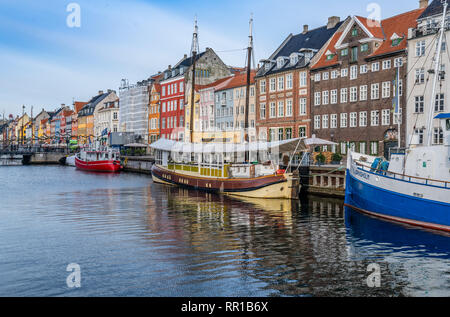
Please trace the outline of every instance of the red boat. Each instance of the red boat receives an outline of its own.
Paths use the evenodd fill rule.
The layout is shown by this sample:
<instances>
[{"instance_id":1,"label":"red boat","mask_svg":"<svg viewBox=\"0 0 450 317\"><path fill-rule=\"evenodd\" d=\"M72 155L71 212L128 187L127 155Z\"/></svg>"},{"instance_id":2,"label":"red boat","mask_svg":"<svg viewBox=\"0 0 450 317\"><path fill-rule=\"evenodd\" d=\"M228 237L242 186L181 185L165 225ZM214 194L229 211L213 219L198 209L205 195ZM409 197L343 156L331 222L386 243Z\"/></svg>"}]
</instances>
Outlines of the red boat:
<instances>
[{"instance_id":1,"label":"red boat","mask_svg":"<svg viewBox=\"0 0 450 317\"><path fill-rule=\"evenodd\" d=\"M118 172L123 168L119 159L119 153L110 150L106 151L83 150L75 156L75 164L76 168L82 170L86 171L101 172L113 173Z\"/></svg>"}]
</instances>

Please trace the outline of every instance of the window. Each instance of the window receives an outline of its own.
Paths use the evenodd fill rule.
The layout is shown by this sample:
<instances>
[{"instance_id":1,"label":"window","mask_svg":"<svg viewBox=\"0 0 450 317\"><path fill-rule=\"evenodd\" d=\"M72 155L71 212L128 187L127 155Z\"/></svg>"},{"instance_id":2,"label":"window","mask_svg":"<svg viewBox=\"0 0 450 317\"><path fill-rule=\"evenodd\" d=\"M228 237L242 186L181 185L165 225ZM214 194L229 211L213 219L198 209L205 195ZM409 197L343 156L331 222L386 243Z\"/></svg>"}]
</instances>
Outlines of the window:
<instances>
[{"instance_id":1,"label":"window","mask_svg":"<svg viewBox=\"0 0 450 317\"><path fill-rule=\"evenodd\" d=\"M359 126L362 127L366 127L367 125L367 112L365 111L359 113Z\"/></svg>"},{"instance_id":2,"label":"window","mask_svg":"<svg viewBox=\"0 0 450 317\"><path fill-rule=\"evenodd\" d=\"M418 41L416 44L416 57L424 56L425 54L426 44L425 40L421 41Z\"/></svg>"},{"instance_id":3,"label":"window","mask_svg":"<svg viewBox=\"0 0 450 317\"><path fill-rule=\"evenodd\" d=\"M283 140L284 132L282 128L279 128L278 131L278 139L279 141Z\"/></svg>"},{"instance_id":4,"label":"window","mask_svg":"<svg viewBox=\"0 0 450 317\"><path fill-rule=\"evenodd\" d=\"M286 77L286 89L292 89L293 87L293 75L291 74L287 74Z\"/></svg>"},{"instance_id":5,"label":"window","mask_svg":"<svg viewBox=\"0 0 450 317\"><path fill-rule=\"evenodd\" d=\"M368 66L366 65L361 65L360 68L360 73L363 74L367 73L368 71Z\"/></svg>"},{"instance_id":6,"label":"window","mask_svg":"<svg viewBox=\"0 0 450 317\"><path fill-rule=\"evenodd\" d=\"M415 96L415 113L423 113L424 111L424 96Z\"/></svg>"},{"instance_id":7,"label":"window","mask_svg":"<svg viewBox=\"0 0 450 317\"><path fill-rule=\"evenodd\" d=\"M298 55L294 54L296 55L291 55L290 60L291 65L296 65L298 62Z\"/></svg>"},{"instance_id":8,"label":"window","mask_svg":"<svg viewBox=\"0 0 450 317\"><path fill-rule=\"evenodd\" d=\"M380 118L379 115L379 111L377 110L373 110L375 111L371 111L371 126L379 126L379 122Z\"/></svg>"},{"instance_id":9,"label":"window","mask_svg":"<svg viewBox=\"0 0 450 317\"><path fill-rule=\"evenodd\" d=\"M324 129L328 129L329 117L328 115L323 115L322 118L322 128Z\"/></svg>"},{"instance_id":10,"label":"window","mask_svg":"<svg viewBox=\"0 0 450 317\"><path fill-rule=\"evenodd\" d=\"M276 78L271 78L270 81L270 92L275 92L276 90Z\"/></svg>"},{"instance_id":11,"label":"window","mask_svg":"<svg viewBox=\"0 0 450 317\"><path fill-rule=\"evenodd\" d=\"M324 105L328 105L329 103L329 91L323 91L322 94L322 104Z\"/></svg>"},{"instance_id":12,"label":"window","mask_svg":"<svg viewBox=\"0 0 450 317\"><path fill-rule=\"evenodd\" d=\"M322 73L322 80L328 80L329 78L329 72L326 72Z\"/></svg>"},{"instance_id":13,"label":"window","mask_svg":"<svg viewBox=\"0 0 450 317\"><path fill-rule=\"evenodd\" d=\"M285 63L285 62L283 57L279 57L277 60L277 68L279 68L279 69L283 67Z\"/></svg>"},{"instance_id":14,"label":"window","mask_svg":"<svg viewBox=\"0 0 450 317\"><path fill-rule=\"evenodd\" d=\"M369 44L367 43L365 43L361 45L361 52L367 52L369 49Z\"/></svg>"},{"instance_id":15,"label":"window","mask_svg":"<svg viewBox=\"0 0 450 317\"><path fill-rule=\"evenodd\" d=\"M278 104L278 117L284 117L284 101L279 101Z\"/></svg>"},{"instance_id":16,"label":"window","mask_svg":"<svg viewBox=\"0 0 450 317\"><path fill-rule=\"evenodd\" d=\"M278 77L278 91L280 91L284 90L284 77Z\"/></svg>"},{"instance_id":17,"label":"window","mask_svg":"<svg viewBox=\"0 0 450 317\"><path fill-rule=\"evenodd\" d=\"M440 68L438 80L439 78L440 81L445 80L445 64L442 64Z\"/></svg>"},{"instance_id":18,"label":"window","mask_svg":"<svg viewBox=\"0 0 450 317\"><path fill-rule=\"evenodd\" d=\"M403 65L403 59L401 58L395 58L394 61L394 66L395 68L402 67Z\"/></svg>"},{"instance_id":19,"label":"window","mask_svg":"<svg viewBox=\"0 0 450 317\"><path fill-rule=\"evenodd\" d=\"M352 62L356 62L358 59L358 47L352 47L352 53L351 60Z\"/></svg>"},{"instance_id":20,"label":"window","mask_svg":"<svg viewBox=\"0 0 450 317\"><path fill-rule=\"evenodd\" d=\"M378 83L376 84L372 84L371 87L371 98L372 100L379 99L379 85Z\"/></svg>"},{"instance_id":21,"label":"window","mask_svg":"<svg viewBox=\"0 0 450 317\"><path fill-rule=\"evenodd\" d=\"M374 63L373 64L372 62L371 67L372 72L376 72L380 70L380 63L378 62Z\"/></svg>"},{"instance_id":22,"label":"window","mask_svg":"<svg viewBox=\"0 0 450 317\"><path fill-rule=\"evenodd\" d=\"M347 103L348 101L348 88L341 88L341 92L340 101L342 103Z\"/></svg>"},{"instance_id":23,"label":"window","mask_svg":"<svg viewBox=\"0 0 450 317\"><path fill-rule=\"evenodd\" d=\"M352 80L357 79L358 71L358 66L356 65L354 65L350 67L350 80Z\"/></svg>"},{"instance_id":24,"label":"window","mask_svg":"<svg viewBox=\"0 0 450 317\"><path fill-rule=\"evenodd\" d=\"M343 57L348 56L348 49L346 48L342 50L341 51L341 56Z\"/></svg>"},{"instance_id":25,"label":"window","mask_svg":"<svg viewBox=\"0 0 450 317\"><path fill-rule=\"evenodd\" d=\"M320 129L321 120L321 116L319 115L315 115L314 118L314 128L316 129Z\"/></svg>"},{"instance_id":26,"label":"window","mask_svg":"<svg viewBox=\"0 0 450 317\"><path fill-rule=\"evenodd\" d=\"M372 155L378 155L378 142L376 141L372 141L374 142L370 142L371 154Z\"/></svg>"},{"instance_id":27,"label":"window","mask_svg":"<svg viewBox=\"0 0 450 317\"><path fill-rule=\"evenodd\" d=\"M420 68L415 70L415 80L416 84L423 84L425 81L425 70L424 68Z\"/></svg>"},{"instance_id":28,"label":"window","mask_svg":"<svg viewBox=\"0 0 450 317\"><path fill-rule=\"evenodd\" d=\"M345 68L341 69L341 77L347 77L348 75L348 68Z\"/></svg>"},{"instance_id":29,"label":"window","mask_svg":"<svg viewBox=\"0 0 450 317\"><path fill-rule=\"evenodd\" d=\"M351 33L353 37L358 36L358 30L359 29L355 28L351 31L353 32Z\"/></svg>"},{"instance_id":30,"label":"window","mask_svg":"<svg viewBox=\"0 0 450 317\"><path fill-rule=\"evenodd\" d=\"M382 111L382 124L383 126L390 125L390 111L389 109L385 109L383 110Z\"/></svg>"},{"instance_id":31,"label":"window","mask_svg":"<svg viewBox=\"0 0 450 317\"><path fill-rule=\"evenodd\" d=\"M443 112L445 107L444 104L444 94L442 93L440 93L436 95L435 100L435 112Z\"/></svg>"},{"instance_id":32,"label":"window","mask_svg":"<svg viewBox=\"0 0 450 317\"><path fill-rule=\"evenodd\" d=\"M351 87L350 90L350 102L355 102L357 101L358 93L358 87L354 86L356 87Z\"/></svg>"},{"instance_id":33,"label":"window","mask_svg":"<svg viewBox=\"0 0 450 317\"><path fill-rule=\"evenodd\" d=\"M422 128L415 130L415 134L419 136L418 137L419 144L423 144L424 140L424 129Z\"/></svg>"},{"instance_id":34,"label":"window","mask_svg":"<svg viewBox=\"0 0 450 317\"><path fill-rule=\"evenodd\" d=\"M299 127L299 137L302 138L306 137L306 127Z\"/></svg>"},{"instance_id":35,"label":"window","mask_svg":"<svg viewBox=\"0 0 450 317\"><path fill-rule=\"evenodd\" d=\"M338 96L337 96L338 94L337 89L333 89L335 90L331 90L331 104L337 104L338 100Z\"/></svg>"},{"instance_id":36,"label":"window","mask_svg":"<svg viewBox=\"0 0 450 317\"><path fill-rule=\"evenodd\" d=\"M301 72L299 77L300 77L299 81L300 79L299 86L302 87L306 87L307 85L307 73L305 72Z\"/></svg>"},{"instance_id":37,"label":"window","mask_svg":"<svg viewBox=\"0 0 450 317\"><path fill-rule=\"evenodd\" d=\"M261 80L260 85L260 93L262 94L266 93L266 82L265 80Z\"/></svg>"},{"instance_id":38,"label":"window","mask_svg":"<svg viewBox=\"0 0 450 317\"><path fill-rule=\"evenodd\" d=\"M335 129L337 128L337 114L331 114L330 121L330 128Z\"/></svg>"},{"instance_id":39,"label":"window","mask_svg":"<svg viewBox=\"0 0 450 317\"><path fill-rule=\"evenodd\" d=\"M331 72L331 79L336 79L338 76L338 72L335 70Z\"/></svg>"},{"instance_id":40,"label":"window","mask_svg":"<svg viewBox=\"0 0 450 317\"><path fill-rule=\"evenodd\" d=\"M315 82L319 82L321 79L321 75L322 74L319 73L315 74L314 80Z\"/></svg>"},{"instance_id":41,"label":"window","mask_svg":"<svg viewBox=\"0 0 450 317\"><path fill-rule=\"evenodd\" d=\"M293 103L292 99L288 99L287 101L286 99L286 117L291 117L292 115L292 109L293 111L292 103Z\"/></svg>"},{"instance_id":42,"label":"window","mask_svg":"<svg viewBox=\"0 0 450 317\"><path fill-rule=\"evenodd\" d=\"M276 116L276 106L275 102L271 102L270 105L270 118L275 118Z\"/></svg>"},{"instance_id":43,"label":"window","mask_svg":"<svg viewBox=\"0 0 450 317\"><path fill-rule=\"evenodd\" d=\"M345 155L346 153L347 155L347 142L341 142L340 145L340 150L341 154Z\"/></svg>"},{"instance_id":44,"label":"window","mask_svg":"<svg viewBox=\"0 0 450 317\"><path fill-rule=\"evenodd\" d=\"M390 69L391 67L391 60L386 60L382 62L382 69L385 70Z\"/></svg>"},{"instance_id":45,"label":"window","mask_svg":"<svg viewBox=\"0 0 450 317\"><path fill-rule=\"evenodd\" d=\"M433 143L436 144L443 144L443 141L444 137L442 128L434 128L433 135Z\"/></svg>"},{"instance_id":46,"label":"window","mask_svg":"<svg viewBox=\"0 0 450 317\"><path fill-rule=\"evenodd\" d=\"M352 112L351 114L350 112L350 125L351 129L353 127L357 127L357 114L356 112Z\"/></svg>"},{"instance_id":47,"label":"window","mask_svg":"<svg viewBox=\"0 0 450 317\"><path fill-rule=\"evenodd\" d=\"M305 98L300 98L299 101L299 115L306 115L307 113L306 109L307 99Z\"/></svg>"},{"instance_id":48,"label":"window","mask_svg":"<svg viewBox=\"0 0 450 317\"><path fill-rule=\"evenodd\" d=\"M382 98L389 98L390 96L391 82L383 82L382 85Z\"/></svg>"},{"instance_id":49,"label":"window","mask_svg":"<svg viewBox=\"0 0 450 317\"><path fill-rule=\"evenodd\" d=\"M321 92L315 92L315 96L314 101L315 106L319 106L321 103Z\"/></svg>"},{"instance_id":50,"label":"window","mask_svg":"<svg viewBox=\"0 0 450 317\"><path fill-rule=\"evenodd\" d=\"M348 114L346 113L341 113L340 116L340 127L343 128L347 128L348 124Z\"/></svg>"},{"instance_id":51,"label":"window","mask_svg":"<svg viewBox=\"0 0 450 317\"><path fill-rule=\"evenodd\" d=\"M366 154L366 142L360 142L359 147L360 145L360 149L359 152L362 154Z\"/></svg>"},{"instance_id":52,"label":"window","mask_svg":"<svg viewBox=\"0 0 450 317\"><path fill-rule=\"evenodd\" d=\"M364 85L360 86L360 100L363 101L367 100L368 94L368 89L367 85Z\"/></svg>"},{"instance_id":53,"label":"window","mask_svg":"<svg viewBox=\"0 0 450 317\"><path fill-rule=\"evenodd\" d=\"M180 82L180 93L184 91L184 82Z\"/></svg>"},{"instance_id":54,"label":"window","mask_svg":"<svg viewBox=\"0 0 450 317\"><path fill-rule=\"evenodd\" d=\"M286 136L286 140L292 139L292 128L286 128L285 132Z\"/></svg>"}]
</instances>

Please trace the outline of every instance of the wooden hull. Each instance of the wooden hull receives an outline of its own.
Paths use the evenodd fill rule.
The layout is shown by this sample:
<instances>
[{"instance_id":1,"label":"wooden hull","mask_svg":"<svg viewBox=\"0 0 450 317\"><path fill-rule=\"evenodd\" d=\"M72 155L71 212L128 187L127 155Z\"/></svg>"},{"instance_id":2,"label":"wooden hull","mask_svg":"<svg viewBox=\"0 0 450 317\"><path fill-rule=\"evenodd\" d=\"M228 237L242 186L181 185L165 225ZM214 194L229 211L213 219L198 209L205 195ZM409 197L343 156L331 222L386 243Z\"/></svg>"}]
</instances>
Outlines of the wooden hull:
<instances>
[{"instance_id":1,"label":"wooden hull","mask_svg":"<svg viewBox=\"0 0 450 317\"><path fill-rule=\"evenodd\" d=\"M99 172L112 173L119 172L122 168L120 162L120 161L109 160L99 161L90 161L88 162L75 158L75 164L76 168L82 170L86 171Z\"/></svg>"},{"instance_id":2,"label":"wooden hull","mask_svg":"<svg viewBox=\"0 0 450 317\"><path fill-rule=\"evenodd\" d=\"M273 175L255 178L224 178L204 177L188 175L175 172L153 164L152 171L152 177L154 182L185 187L212 192L222 193L229 195L254 198L293 199L298 199L299 185L298 178L294 178L291 174Z\"/></svg>"}]
</instances>

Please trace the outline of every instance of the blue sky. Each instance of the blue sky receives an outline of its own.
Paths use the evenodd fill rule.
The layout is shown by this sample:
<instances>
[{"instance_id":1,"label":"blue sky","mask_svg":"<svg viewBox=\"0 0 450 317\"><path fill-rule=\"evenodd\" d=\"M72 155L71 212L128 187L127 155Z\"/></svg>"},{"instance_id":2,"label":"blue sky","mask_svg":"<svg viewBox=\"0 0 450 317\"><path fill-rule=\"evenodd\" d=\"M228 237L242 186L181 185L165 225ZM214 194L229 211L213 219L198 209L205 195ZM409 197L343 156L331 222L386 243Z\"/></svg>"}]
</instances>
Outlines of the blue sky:
<instances>
[{"instance_id":1,"label":"blue sky","mask_svg":"<svg viewBox=\"0 0 450 317\"><path fill-rule=\"evenodd\" d=\"M211 46L228 65L245 66L245 51L226 51L246 48L248 38L248 22L251 12L254 17L254 36L256 61L268 57L290 33L300 33L305 23L313 28L325 25L329 16L337 15L344 19L350 15L368 16L367 6L371 3L377 3L381 9L381 17L385 18L406 11L418 8L419 0L387 0L371 1L341 0L337 1L325 0L318 1L292 0L238 0L216 1L192 0L188 1L176 0L129 0L125 1L113 0L38 0L0 0L0 116L4 113L20 114L23 103L29 112L32 105L36 114L42 108L53 110L63 103L71 105L73 100L87 101L100 90L113 89L118 90L121 78L125 78L132 82L141 80L176 63L182 56L190 52L194 15L198 17L200 49ZM71 2L79 4L81 11L81 27L69 28L65 22L69 14L66 9Z\"/></svg>"}]
</instances>

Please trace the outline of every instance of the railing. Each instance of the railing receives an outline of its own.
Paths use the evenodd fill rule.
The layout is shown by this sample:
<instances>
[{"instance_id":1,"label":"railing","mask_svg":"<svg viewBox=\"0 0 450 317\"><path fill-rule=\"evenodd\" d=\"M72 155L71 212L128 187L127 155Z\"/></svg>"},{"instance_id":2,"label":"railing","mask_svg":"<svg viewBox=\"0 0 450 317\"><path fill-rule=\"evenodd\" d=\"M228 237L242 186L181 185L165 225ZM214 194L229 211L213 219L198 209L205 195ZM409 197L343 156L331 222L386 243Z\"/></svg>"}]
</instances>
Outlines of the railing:
<instances>
[{"instance_id":1,"label":"railing","mask_svg":"<svg viewBox=\"0 0 450 317\"><path fill-rule=\"evenodd\" d=\"M53 147L43 146L23 146L12 145L0 148L0 154L17 154L28 155L38 153L67 153L65 154L72 152L66 147L68 146Z\"/></svg>"},{"instance_id":2,"label":"railing","mask_svg":"<svg viewBox=\"0 0 450 317\"><path fill-rule=\"evenodd\" d=\"M358 162L355 162L357 166L359 166L361 170L377 174L381 176L417 184L432 186L443 188L450 189L450 182L446 181L431 179L424 178L420 177L397 173L377 168L373 168ZM442 185L437 185L432 183L444 184ZM418 181L412 181L416 179Z\"/></svg>"}]
</instances>

